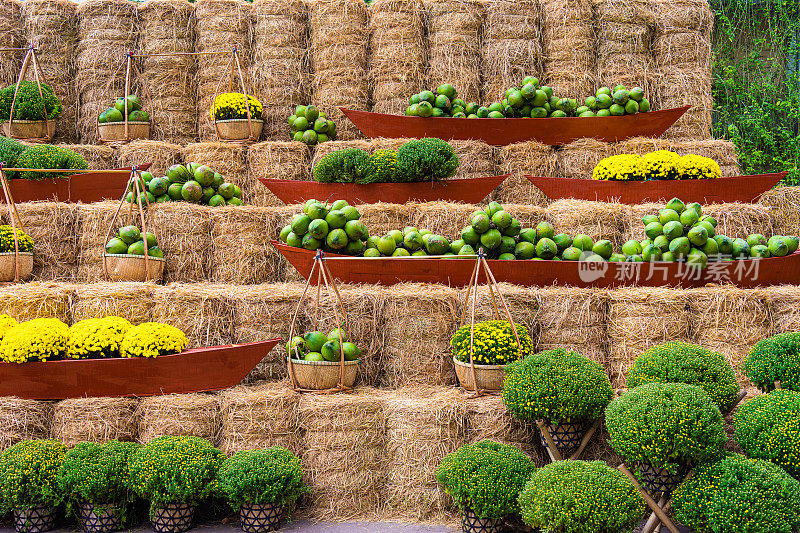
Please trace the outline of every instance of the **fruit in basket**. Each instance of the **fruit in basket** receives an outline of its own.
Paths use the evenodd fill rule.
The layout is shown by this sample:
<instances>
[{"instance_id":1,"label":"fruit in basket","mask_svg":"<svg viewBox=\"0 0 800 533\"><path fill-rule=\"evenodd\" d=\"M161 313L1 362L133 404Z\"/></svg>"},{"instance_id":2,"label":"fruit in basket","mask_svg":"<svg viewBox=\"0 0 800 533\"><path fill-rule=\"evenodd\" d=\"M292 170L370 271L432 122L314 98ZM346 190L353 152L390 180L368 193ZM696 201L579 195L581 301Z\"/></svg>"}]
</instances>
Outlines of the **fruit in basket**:
<instances>
[{"instance_id":1,"label":"fruit in basket","mask_svg":"<svg viewBox=\"0 0 800 533\"><path fill-rule=\"evenodd\" d=\"M310 331L301 336L296 335L285 346L293 359L320 362L324 361L333 362L340 362L343 353L346 361L355 361L359 359L362 351L354 343L346 341L347 336L342 329L340 342L339 338L338 329L334 329L327 335L320 331Z\"/></svg>"},{"instance_id":2,"label":"fruit in basket","mask_svg":"<svg viewBox=\"0 0 800 533\"><path fill-rule=\"evenodd\" d=\"M129 225L119 229L117 234L108 241L105 247L105 253L113 255L144 255L146 247L149 256L163 258L163 252L158 246L156 236L150 232L144 234L135 226Z\"/></svg>"}]
</instances>

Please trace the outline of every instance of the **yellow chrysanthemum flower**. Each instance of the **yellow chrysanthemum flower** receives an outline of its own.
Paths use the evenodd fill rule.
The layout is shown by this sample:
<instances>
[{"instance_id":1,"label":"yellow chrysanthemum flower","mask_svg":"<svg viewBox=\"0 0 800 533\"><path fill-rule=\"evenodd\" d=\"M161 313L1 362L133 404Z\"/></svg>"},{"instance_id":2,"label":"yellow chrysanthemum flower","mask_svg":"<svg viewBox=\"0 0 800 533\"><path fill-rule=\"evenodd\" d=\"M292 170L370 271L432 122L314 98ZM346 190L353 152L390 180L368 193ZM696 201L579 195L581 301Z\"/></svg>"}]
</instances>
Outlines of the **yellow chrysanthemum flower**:
<instances>
[{"instance_id":1,"label":"yellow chrysanthemum flower","mask_svg":"<svg viewBox=\"0 0 800 533\"><path fill-rule=\"evenodd\" d=\"M179 353L185 349L188 343L186 335L180 330L170 325L152 322L148 322L131 328L125 335L120 346L120 356L125 357L157 357L162 355L175 354Z\"/></svg>"},{"instance_id":2,"label":"yellow chrysanthemum flower","mask_svg":"<svg viewBox=\"0 0 800 533\"><path fill-rule=\"evenodd\" d=\"M216 97L215 101L210 110L210 115L212 119L220 120L243 119L247 119L247 112L245 106L245 95L241 93L222 93ZM249 104L251 118L259 120L262 116L263 108L259 100L249 94L246 99Z\"/></svg>"},{"instance_id":3,"label":"yellow chrysanthemum flower","mask_svg":"<svg viewBox=\"0 0 800 533\"><path fill-rule=\"evenodd\" d=\"M721 177L721 171L717 162L709 158L692 154L681 156L678 166L678 170L680 179L713 179Z\"/></svg>"}]
</instances>

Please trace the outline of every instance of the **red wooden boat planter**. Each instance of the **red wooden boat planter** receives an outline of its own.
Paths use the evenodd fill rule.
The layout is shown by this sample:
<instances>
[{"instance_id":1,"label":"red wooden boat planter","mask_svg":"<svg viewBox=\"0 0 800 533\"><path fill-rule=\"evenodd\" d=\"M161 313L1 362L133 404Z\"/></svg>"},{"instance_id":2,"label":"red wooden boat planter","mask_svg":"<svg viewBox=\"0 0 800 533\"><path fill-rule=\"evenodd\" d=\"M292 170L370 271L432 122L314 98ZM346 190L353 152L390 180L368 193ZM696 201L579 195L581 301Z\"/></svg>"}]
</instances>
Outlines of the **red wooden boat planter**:
<instances>
[{"instance_id":1,"label":"red wooden boat planter","mask_svg":"<svg viewBox=\"0 0 800 533\"><path fill-rule=\"evenodd\" d=\"M0 363L0 396L15 396L28 399L49 400L84 397L109 396L114 397L141 396L221 390L237 385L269 352L282 339L273 339L263 342L226 346L220 346L190 349L178 354L149 358L125 358L65 360L23 363Z\"/></svg>"},{"instance_id":2,"label":"red wooden boat planter","mask_svg":"<svg viewBox=\"0 0 800 533\"><path fill-rule=\"evenodd\" d=\"M581 200L635 204L664 201L677 197L686 202L697 202L703 204L740 202L745 203L753 203L764 193L776 185L788 172L697 180L656 180L635 182L615 181L586 180L570 178L526 176L526 178L552 200L567 198L573 198Z\"/></svg>"},{"instance_id":3,"label":"red wooden boat planter","mask_svg":"<svg viewBox=\"0 0 800 533\"><path fill-rule=\"evenodd\" d=\"M616 142L639 136L658 137L677 121L691 106L680 107L631 115L607 117L526 118L472 119L465 118L431 117L427 118L401 115L384 114L340 108L361 132L369 138L414 138L435 137L447 140L479 140L491 145L503 146L519 142L534 140L552 146L564 145L581 138L593 138L608 142Z\"/></svg>"},{"instance_id":4,"label":"red wooden boat planter","mask_svg":"<svg viewBox=\"0 0 800 533\"><path fill-rule=\"evenodd\" d=\"M346 200L350 205L368 204L380 202L403 204L416 200L422 202L438 201L459 202L469 204L479 203L504 181L510 174L500 176L411 183L376 183L364 185L348 183L321 183L314 181L301 181L260 178L261 182L286 205L299 204L311 199L335 201L341 199Z\"/></svg>"},{"instance_id":5,"label":"red wooden boat planter","mask_svg":"<svg viewBox=\"0 0 800 533\"><path fill-rule=\"evenodd\" d=\"M537 286L562 285L578 287L612 287L628 285L676 287L701 287L711 283L729 283L745 288L783 284L800 284L800 250L792 255L774 258L716 262L710 263L706 269L698 271L682 263L663 262L649 263L631 263L537 260L487 260L497 281L524 286ZM379 258L349 257L330 253L325 255L327 264L333 276L344 283L362 283L388 285L405 282L436 283L458 287L468 286L474 264L474 256ZM315 252L272 241L280 253L307 279L313 262Z\"/></svg>"},{"instance_id":6,"label":"red wooden boat planter","mask_svg":"<svg viewBox=\"0 0 800 533\"><path fill-rule=\"evenodd\" d=\"M62 178L52 179L34 180L19 178L9 179L10 190L15 202L46 201L51 201L75 203L79 202L88 203L112 199L118 200L127 185L130 175L131 167L123 167L106 171L75 174ZM138 167L143 171L150 167L151 162Z\"/></svg>"}]
</instances>

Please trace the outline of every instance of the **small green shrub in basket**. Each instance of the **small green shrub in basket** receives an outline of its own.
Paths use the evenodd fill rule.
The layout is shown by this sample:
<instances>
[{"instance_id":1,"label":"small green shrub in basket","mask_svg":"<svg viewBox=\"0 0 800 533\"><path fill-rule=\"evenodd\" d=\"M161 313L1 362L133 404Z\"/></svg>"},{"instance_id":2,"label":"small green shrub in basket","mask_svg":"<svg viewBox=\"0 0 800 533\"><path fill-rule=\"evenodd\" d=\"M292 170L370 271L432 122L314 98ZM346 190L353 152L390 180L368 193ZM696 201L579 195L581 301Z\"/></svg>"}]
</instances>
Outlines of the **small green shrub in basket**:
<instances>
[{"instance_id":1,"label":"small green shrub in basket","mask_svg":"<svg viewBox=\"0 0 800 533\"><path fill-rule=\"evenodd\" d=\"M445 141L437 138L424 138L409 141L398 150L396 169L398 181L411 182L434 181L443 180L454 175L459 167L459 159L451 145Z\"/></svg>"},{"instance_id":2,"label":"small green shrub in basket","mask_svg":"<svg viewBox=\"0 0 800 533\"><path fill-rule=\"evenodd\" d=\"M587 420L600 418L613 395L613 391L606 373L601 365L576 352L559 348L545 351L531 355L508 366L503 389L503 400L510 413L517 418L528 420L544 419L553 421L572 420Z\"/></svg>"},{"instance_id":3,"label":"small green shrub in basket","mask_svg":"<svg viewBox=\"0 0 800 533\"><path fill-rule=\"evenodd\" d=\"M788 332L764 339L755 344L742 364L747 375L754 384L763 391L770 392L776 388L775 382L779 380L781 388L800 392L800 332Z\"/></svg>"},{"instance_id":4,"label":"small green shrub in basket","mask_svg":"<svg viewBox=\"0 0 800 533\"><path fill-rule=\"evenodd\" d=\"M54 440L30 440L17 443L0 454L0 507L6 506L5 510L21 510L36 507L55 507L63 501L63 496L58 484L57 476L68 448L63 444Z\"/></svg>"},{"instance_id":5,"label":"small green shrub in basket","mask_svg":"<svg viewBox=\"0 0 800 533\"><path fill-rule=\"evenodd\" d=\"M701 467L673 493L673 507L677 521L698 533L795 533L800 527L800 483L775 465L766 461L746 458L738 454L731 454L720 461Z\"/></svg>"},{"instance_id":6,"label":"small green shrub in basket","mask_svg":"<svg viewBox=\"0 0 800 533\"><path fill-rule=\"evenodd\" d=\"M549 464L533 473L520 495L519 500L523 521L530 526L551 532L568 533L614 533L631 531L645 510L645 504L641 495L624 474L600 461L582 461L564 460Z\"/></svg>"},{"instance_id":7,"label":"small green shrub in basket","mask_svg":"<svg viewBox=\"0 0 800 533\"><path fill-rule=\"evenodd\" d=\"M750 457L766 460L778 465L791 475L800 479L800 392L785 390L776 390L769 394L757 396L737 409L735 417L735 438L744 453Z\"/></svg>"},{"instance_id":8,"label":"small green shrub in basket","mask_svg":"<svg viewBox=\"0 0 800 533\"><path fill-rule=\"evenodd\" d=\"M33 121L58 118L62 112L63 108L60 101L48 84L42 83L41 88L42 94L39 93L39 86L36 82L25 80L20 83L14 106L14 120L28 120ZM0 90L0 121L8 121L10 117L13 98L17 85L12 84Z\"/></svg>"},{"instance_id":9,"label":"small green shrub in basket","mask_svg":"<svg viewBox=\"0 0 800 533\"><path fill-rule=\"evenodd\" d=\"M217 490L236 511L245 504L273 504L290 512L299 497L308 490L302 479L302 471L300 459L290 451L280 446L259 450L240 451L224 461L218 472L217 479Z\"/></svg>"},{"instance_id":10,"label":"small green shrub in basket","mask_svg":"<svg viewBox=\"0 0 800 533\"><path fill-rule=\"evenodd\" d=\"M515 324L520 344L518 345L510 323L506 320L491 320L481 322L474 325L473 340L473 358L476 365L503 365L517 360L529 355L533 352L533 344L527 327L521 324ZM450 343L453 356L459 361L466 363L470 363L470 325L467 324L458 329L451 339Z\"/></svg>"},{"instance_id":11,"label":"small green shrub in basket","mask_svg":"<svg viewBox=\"0 0 800 533\"><path fill-rule=\"evenodd\" d=\"M719 407L724 410L735 402L739 389L733 367L725 359L723 355L698 345L684 342L668 342L648 348L637 357L627 376L627 387L632 388L649 382L674 383L682 383L699 386L704 389Z\"/></svg>"},{"instance_id":12,"label":"small green shrub in basket","mask_svg":"<svg viewBox=\"0 0 800 533\"><path fill-rule=\"evenodd\" d=\"M606 409L606 424L610 437L610 443L614 450L627 461L647 463L655 467L675 470L680 465L693 465L702 464L719 458L724 444L727 440L721 413L708 394L698 386L675 383L649 383L631 389L611 402Z\"/></svg>"},{"instance_id":13,"label":"small green shrub in basket","mask_svg":"<svg viewBox=\"0 0 800 533\"><path fill-rule=\"evenodd\" d=\"M519 512L518 496L535 467L529 457L516 447L488 440L463 446L445 457L438 467L436 474L437 479L447 493L451 495L461 510L472 510L479 518L502 518Z\"/></svg>"}]
</instances>

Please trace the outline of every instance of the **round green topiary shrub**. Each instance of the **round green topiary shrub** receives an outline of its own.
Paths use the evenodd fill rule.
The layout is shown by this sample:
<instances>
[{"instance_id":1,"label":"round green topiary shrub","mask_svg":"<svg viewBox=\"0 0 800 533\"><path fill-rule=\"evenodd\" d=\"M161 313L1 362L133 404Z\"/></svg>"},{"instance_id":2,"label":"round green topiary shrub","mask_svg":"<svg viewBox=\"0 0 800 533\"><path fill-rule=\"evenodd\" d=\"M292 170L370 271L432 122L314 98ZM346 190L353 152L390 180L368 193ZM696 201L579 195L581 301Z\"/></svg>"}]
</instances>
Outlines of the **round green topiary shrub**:
<instances>
[{"instance_id":1,"label":"round green topiary shrub","mask_svg":"<svg viewBox=\"0 0 800 533\"><path fill-rule=\"evenodd\" d=\"M574 351L558 348L530 355L507 366L503 390L503 400L510 413L517 418L528 420L547 419L555 422L562 421L596 419L602 417L603 411L612 399L613 391L606 373L601 365Z\"/></svg>"},{"instance_id":2,"label":"round green topiary shrub","mask_svg":"<svg viewBox=\"0 0 800 533\"><path fill-rule=\"evenodd\" d=\"M362 183L367 172L370 155L365 151L358 148L343 148L345 149L336 150L325 155L318 161L313 170L313 176L315 180L321 183Z\"/></svg>"},{"instance_id":3,"label":"round green topiary shrub","mask_svg":"<svg viewBox=\"0 0 800 533\"><path fill-rule=\"evenodd\" d=\"M58 146L43 144L37 144L27 148L17 156L16 164L21 168L44 169L68 169L83 170L88 169L88 164L83 157L72 150ZM19 173L19 178L34 180L67 178L71 173L60 173L24 171Z\"/></svg>"},{"instance_id":4,"label":"round green topiary shrub","mask_svg":"<svg viewBox=\"0 0 800 533\"><path fill-rule=\"evenodd\" d=\"M800 526L800 483L775 465L765 461L746 458L738 454L732 454L719 461L701 467L673 493L673 507L676 519L682 524L699 533L794 533Z\"/></svg>"},{"instance_id":5,"label":"round green topiary shrub","mask_svg":"<svg viewBox=\"0 0 800 533\"><path fill-rule=\"evenodd\" d=\"M459 167L459 159L451 145L445 141L437 138L425 138L412 140L404 144L398 151L396 171L398 181L411 182L432 181L443 180L454 175Z\"/></svg>"},{"instance_id":6,"label":"round green topiary shrub","mask_svg":"<svg viewBox=\"0 0 800 533\"><path fill-rule=\"evenodd\" d=\"M750 457L766 460L778 465L795 477L800 477L800 393L787 390L777 390L768 394L755 397L738 408L735 417L735 437L743 452Z\"/></svg>"},{"instance_id":7,"label":"round green topiary shrub","mask_svg":"<svg viewBox=\"0 0 800 533\"><path fill-rule=\"evenodd\" d=\"M775 382L780 380L781 388L800 392L800 332L788 332L764 339L755 344L743 363L744 371L753 383L764 392L770 392L776 388Z\"/></svg>"},{"instance_id":8,"label":"round green topiary shrub","mask_svg":"<svg viewBox=\"0 0 800 533\"><path fill-rule=\"evenodd\" d=\"M372 153L369 158L366 166L366 170L360 180L360 183L390 183L396 181L396 169L398 152L394 150L380 149Z\"/></svg>"},{"instance_id":9,"label":"round green topiary shrub","mask_svg":"<svg viewBox=\"0 0 800 533\"><path fill-rule=\"evenodd\" d=\"M39 84L33 81L25 80L20 83L14 106L14 120L35 120L54 119L61 115L63 109L62 104L49 85L44 83L41 84L41 96L39 90ZM12 103L17 84L12 84L0 90L0 121L6 121L10 118Z\"/></svg>"},{"instance_id":10,"label":"round green topiary shrub","mask_svg":"<svg viewBox=\"0 0 800 533\"><path fill-rule=\"evenodd\" d=\"M17 443L0 454L0 509L10 510L17 509L26 509L39 506L50 507L60 504L64 497L59 488L57 477L68 447L55 440L30 440Z\"/></svg>"},{"instance_id":11,"label":"round green topiary shrub","mask_svg":"<svg viewBox=\"0 0 800 533\"><path fill-rule=\"evenodd\" d=\"M668 342L647 349L637 357L627 376L627 387L632 388L649 382L674 383L682 383L699 386L704 389L723 412L736 401L739 388L733 367L725 359L723 355L698 345L684 342Z\"/></svg>"},{"instance_id":12,"label":"round green topiary shrub","mask_svg":"<svg viewBox=\"0 0 800 533\"><path fill-rule=\"evenodd\" d=\"M443 459L436 472L437 479L447 493L451 495L461 510L471 509L478 517L499 519L519 512L518 495L535 468L530 458L517 448L489 440L485 440L477 443L463 446Z\"/></svg>"},{"instance_id":13,"label":"round green topiary shrub","mask_svg":"<svg viewBox=\"0 0 800 533\"><path fill-rule=\"evenodd\" d=\"M631 531L645 510L645 503L639 492L625 475L600 461L583 461L563 460L545 466L534 473L521 492L519 500L523 521L530 526L551 532L566 533L614 533Z\"/></svg>"},{"instance_id":14,"label":"round green topiary shrub","mask_svg":"<svg viewBox=\"0 0 800 533\"><path fill-rule=\"evenodd\" d=\"M284 447L277 446L261 450L240 451L224 461L217 474L217 490L236 511L243 505L256 504L274 504L290 512L299 497L308 491L302 479L302 471L300 459Z\"/></svg>"},{"instance_id":15,"label":"round green topiary shrub","mask_svg":"<svg viewBox=\"0 0 800 533\"><path fill-rule=\"evenodd\" d=\"M606 410L606 423L612 448L627 461L648 463L656 467L677 470L677 465L687 464L696 465L717 459L727 439L720 410L705 391L698 386L675 383L649 383L629 390L609 404Z\"/></svg>"}]
</instances>

